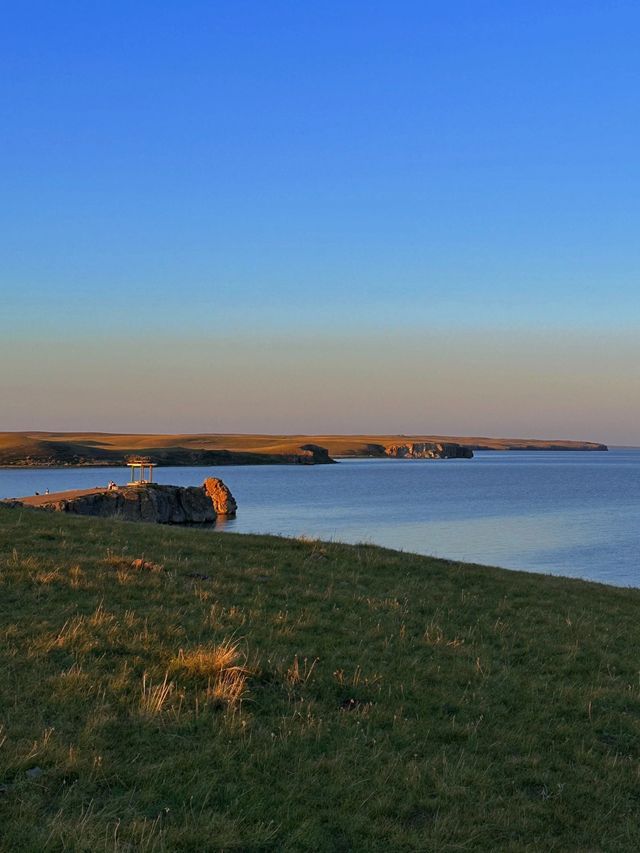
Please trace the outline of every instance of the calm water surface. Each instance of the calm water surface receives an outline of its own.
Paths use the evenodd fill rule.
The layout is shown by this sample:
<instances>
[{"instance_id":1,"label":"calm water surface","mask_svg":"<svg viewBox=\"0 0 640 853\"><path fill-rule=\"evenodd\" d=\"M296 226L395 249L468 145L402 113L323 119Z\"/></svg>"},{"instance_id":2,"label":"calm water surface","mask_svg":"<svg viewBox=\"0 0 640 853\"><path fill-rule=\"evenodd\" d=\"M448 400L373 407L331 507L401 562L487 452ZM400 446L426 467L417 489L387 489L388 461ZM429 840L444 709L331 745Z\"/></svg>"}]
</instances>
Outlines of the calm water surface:
<instances>
[{"instance_id":1,"label":"calm water surface","mask_svg":"<svg viewBox=\"0 0 640 853\"><path fill-rule=\"evenodd\" d=\"M226 531L302 535L344 542L368 542L399 549L481 563L587 578L613 584L640 586L640 450L614 450L607 453L577 452L479 452L473 460L348 460L332 466L226 466L218 468L157 468L157 482L181 485L199 485L207 474L222 476L239 503L239 517L218 527ZM125 469L93 468L89 469L0 469L0 497L7 497L105 484L108 480L127 481Z\"/></svg>"}]
</instances>

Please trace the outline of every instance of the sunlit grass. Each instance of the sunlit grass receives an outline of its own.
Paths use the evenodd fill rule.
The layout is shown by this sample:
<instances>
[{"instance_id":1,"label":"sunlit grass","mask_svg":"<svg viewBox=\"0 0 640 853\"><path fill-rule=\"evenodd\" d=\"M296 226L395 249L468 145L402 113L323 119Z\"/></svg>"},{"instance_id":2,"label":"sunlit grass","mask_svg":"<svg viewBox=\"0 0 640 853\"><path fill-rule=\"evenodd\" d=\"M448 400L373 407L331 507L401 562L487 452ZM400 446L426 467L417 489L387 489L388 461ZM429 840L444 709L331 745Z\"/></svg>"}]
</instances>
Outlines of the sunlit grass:
<instances>
[{"instance_id":1,"label":"sunlit grass","mask_svg":"<svg viewBox=\"0 0 640 853\"><path fill-rule=\"evenodd\" d=\"M145 671L142 678L142 685L140 701L140 712L145 716L150 717L154 717L160 714L165 708L167 701L174 691L176 685L172 682L168 682L168 673L165 674L164 678L160 683L154 684L149 680Z\"/></svg>"},{"instance_id":2,"label":"sunlit grass","mask_svg":"<svg viewBox=\"0 0 640 853\"><path fill-rule=\"evenodd\" d=\"M216 645L210 646L200 646L186 651L181 649L176 657L172 659L171 664L172 669L179 671L187 676L210 679L227 670L240 668L237 665L241 657L239 642L226 640Z\"/></svg>"},{"instance_id":3,"label":"sunlit grass","mask_svg":"<svg viewBox=\"0 0 640 853\"><path fill-rule=\"evenodd\" d=\"M457 564L368 547L185 530L0 509L0 851L10 853L29 851L258 851L637 850L640 844L637 818L640 700L637 658L640 592Z\"/></svg>"}]
</instances>

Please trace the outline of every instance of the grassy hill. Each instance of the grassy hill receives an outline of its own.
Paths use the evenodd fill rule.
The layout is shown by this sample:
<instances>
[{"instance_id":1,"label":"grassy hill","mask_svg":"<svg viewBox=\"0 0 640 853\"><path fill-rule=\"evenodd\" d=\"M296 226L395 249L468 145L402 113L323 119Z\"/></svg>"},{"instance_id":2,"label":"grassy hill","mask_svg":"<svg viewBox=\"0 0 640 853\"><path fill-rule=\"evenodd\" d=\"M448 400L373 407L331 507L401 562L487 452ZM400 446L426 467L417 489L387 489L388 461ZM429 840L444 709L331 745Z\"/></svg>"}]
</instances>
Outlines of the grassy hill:
<instances>
[{"instance_id":1,"label":"grassy hill","mask_svg":"<svg viewBox=\"0 0 640 853\"><path fill-rule=\"evenodd\" d=\"M146 457L158 464L168 465L285 464L303 461L312 462L309 456L313 454L315 462L331 462L324 452L309 454L309 439L290 437L286 440L280 437L181 435L131 435L88 433L8 433L0 433L0 465L35 466L80 465L122 465L131 457Z\"/></svg>"},{"instance_id":2,"label":"grassy hill","mask_svg":"<svg viewBox=\"0 0 640 853\"><path fill-rule=\"evenodd\" d=\"M638 664L640 591L454 563L379 549L69 517L32 510L0 508L0 851L443 851L637 850L640 845L638 760L640 756L640 694Z\"/></svg>"},{"instance_id":3,"label":"grassy hill","mask_svg":"<svg viewBox=\"0 0 640 853\"><path fill-rule=\"evenodd\" d=\"M382 455L384 446L408 442L452 442L478 449L527 449L604 450L606 446L590 442L560 441L547 441L531 439L504 439L469 437L384 435L276 435L218 434L179 435L84 433L0 432L0 465L36 465L121 464L130 456L148 456L160 464L171 465L278 463L292 461L304 445L313 444L328 449L330 456L359 456Z\"/></svg>"}]
</instances>

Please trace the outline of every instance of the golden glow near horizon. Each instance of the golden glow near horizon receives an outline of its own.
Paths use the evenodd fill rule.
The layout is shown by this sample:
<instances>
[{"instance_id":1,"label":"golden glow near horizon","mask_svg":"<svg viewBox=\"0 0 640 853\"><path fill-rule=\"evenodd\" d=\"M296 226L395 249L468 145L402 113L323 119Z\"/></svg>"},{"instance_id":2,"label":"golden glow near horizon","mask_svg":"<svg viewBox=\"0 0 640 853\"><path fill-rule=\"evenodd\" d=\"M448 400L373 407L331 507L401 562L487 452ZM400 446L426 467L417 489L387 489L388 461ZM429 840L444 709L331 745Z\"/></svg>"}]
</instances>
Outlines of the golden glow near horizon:
<instances>
[{"instance_id":1,"label":"golden glow near horizon","mask_svg":"<svg viewBox=\"0 0 640 853\"><path fill-rule=\"evenodd\" d=\"M1 430L88 430L126 432L416 433L581 439L623 444L640 444L640 343L632 333L520 332L497 330L449 333L441 330L427 333L373 332L365 334L251 336L243 335L211 338L81 339L41 342L36 351L32 344L18 340L0 342L2 417Z\"/></svg>"}]
</instances>

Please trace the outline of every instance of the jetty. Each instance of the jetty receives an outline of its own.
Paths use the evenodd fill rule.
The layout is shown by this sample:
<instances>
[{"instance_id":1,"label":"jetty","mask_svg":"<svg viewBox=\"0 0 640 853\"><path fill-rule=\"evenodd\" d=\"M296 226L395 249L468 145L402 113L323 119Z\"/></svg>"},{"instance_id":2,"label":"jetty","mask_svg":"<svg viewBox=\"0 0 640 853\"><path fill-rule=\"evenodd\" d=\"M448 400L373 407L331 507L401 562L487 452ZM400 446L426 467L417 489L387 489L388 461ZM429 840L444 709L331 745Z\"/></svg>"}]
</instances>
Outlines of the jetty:
<instances>
[{"instance_id":1,"label":"jetty","mask_svg":"<svg viewBox=\"0 0 640 853\"><path fill-rule=\"evenodd\" d=\"M140 463L128 463L134 479L125 485L118 485L112 482L104 487L70 490L46 494L38 494L3 500L2 504L11 507L24 507L86 516L118 518L129 521L140 521L164 524L212 524L219 517L229 518L236 515L237 504L229 489L219 478L207 477L201 487L165 485L152 482L152 473L145 475Z\"/></svg>"}]
</instances>

